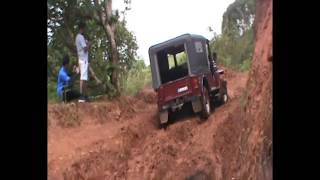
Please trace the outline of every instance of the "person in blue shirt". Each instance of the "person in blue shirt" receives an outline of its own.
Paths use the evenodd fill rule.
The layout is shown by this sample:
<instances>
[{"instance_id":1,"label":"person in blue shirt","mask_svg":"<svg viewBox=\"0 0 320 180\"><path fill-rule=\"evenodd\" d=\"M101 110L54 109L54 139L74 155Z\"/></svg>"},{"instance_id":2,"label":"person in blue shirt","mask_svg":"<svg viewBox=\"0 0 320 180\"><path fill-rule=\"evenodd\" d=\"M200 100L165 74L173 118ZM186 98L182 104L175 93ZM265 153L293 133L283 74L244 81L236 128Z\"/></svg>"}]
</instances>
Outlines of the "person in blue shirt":
<instances>
[{"instance_id":1,"label":"person in blue shirt","mask_svg":"<svg viewBox=\"0 0 320 180\"><path fill-rule=\"evenodd\" d=\"M71 76L68 71L69 65L70 60L68 55L66 55L63 59L63 61L61 69L60 69L58 74L57 89L57 95L65 101L67 101L67 102L73 99L76 99L80 97L80 93L74 90L67 91L65 94L65 96L63 96L65 90L67 89L71 89L72 85L73 78Z\"/></svg>"}]
</instances>

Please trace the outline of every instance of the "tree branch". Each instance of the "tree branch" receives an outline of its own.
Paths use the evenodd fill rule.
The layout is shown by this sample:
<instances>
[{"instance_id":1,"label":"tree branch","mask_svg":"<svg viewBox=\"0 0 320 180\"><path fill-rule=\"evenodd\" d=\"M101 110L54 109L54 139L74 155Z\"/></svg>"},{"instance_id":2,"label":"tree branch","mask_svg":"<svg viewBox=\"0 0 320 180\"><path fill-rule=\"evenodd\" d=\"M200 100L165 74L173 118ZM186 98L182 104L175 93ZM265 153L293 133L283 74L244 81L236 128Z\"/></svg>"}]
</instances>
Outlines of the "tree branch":
<instances>
[{"instance_id":1,"label":"tree branch","mask_svg":"<svg viewBox=\"0 0 320 180\"><path fill-rule=\"evenodd\" d=\"M109 22L111 18L112 14L112 0L105 0L105 6L106 16L106 20Z\"/></svg>"},{"instance_id":2,"label":"tree branch","mask_svg":"<svg viewBox=\"0 0 320 180\"><path fill-rule=\"evenodd\" d=\"M92 76L98 84L102 84L102 81L98 78L90 65L89 66L89 70L92 75Z\"/></svg>"},{"instance_id":3,"label":"tree branch","mask_svg":"<svg viewBox=\"0 0 320 180\"><path fill-rule=\"evenodd\" d=\"M97 1L99 0L94 0L95 7L99 9L96 9L96 11L100 20L100 21L104 27L105 24L105 13L104 15L103 11L101 11L99 2Z\"/></svg>"}]
</instances>

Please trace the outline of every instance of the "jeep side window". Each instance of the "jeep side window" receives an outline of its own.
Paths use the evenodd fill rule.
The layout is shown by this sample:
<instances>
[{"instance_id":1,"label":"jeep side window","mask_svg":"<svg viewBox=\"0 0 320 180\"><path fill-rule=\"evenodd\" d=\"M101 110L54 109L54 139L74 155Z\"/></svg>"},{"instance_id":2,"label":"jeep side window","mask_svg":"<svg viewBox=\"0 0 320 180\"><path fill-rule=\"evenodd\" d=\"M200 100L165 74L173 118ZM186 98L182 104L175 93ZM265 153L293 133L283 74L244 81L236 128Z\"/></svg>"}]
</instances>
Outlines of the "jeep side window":
<instances>
[{"instance_id":1,"label":"jeep side window","mask_svg":"<svg viewBox=\"0 0 320 180\"><path fill-rule=\"evenodd\" d=\"M175 46L171 46L158 52L157 53L158 64L160 77L161 79L161 83L164 83L178 79L188 75L189 71L187 63L187 56L186 52L184 48L184 44L183 44Z\"/></svg>"},{"instance_id":2,"label":"jeep side window","mask_svg":"<svg viewBox=\"0 0 320 180\"><path fill-rule=\"evenodd\" d=\"M170 54L166 55L168 56L169 70L176 67L174 57L174 55Z\"/></svg>"},{"instance_id":3,"label":"jeep side window","mask_svg":"<svg viewBox=\"0 0 320 180\"><path fill-rule=\"evenodd\" d=\"M177 54L176 53L177 65L179 66L183 65L183 66L187 64L187 56L184 50L183 52L181 52Z\"/></svg>"},{"instance_id":4,"label":"jeep side window","mask_svg":"<svg viewBox=\"0 0 320 180\"><path fill-rule=\"evenodd\" d=\"M169 70L173 68L176 68L180 66L186 66L187 64L187 56L185 51L181 51L183 52L180 52L176 54L169 54L167 55L168 57Z\"/></svg>"}]
</instances>

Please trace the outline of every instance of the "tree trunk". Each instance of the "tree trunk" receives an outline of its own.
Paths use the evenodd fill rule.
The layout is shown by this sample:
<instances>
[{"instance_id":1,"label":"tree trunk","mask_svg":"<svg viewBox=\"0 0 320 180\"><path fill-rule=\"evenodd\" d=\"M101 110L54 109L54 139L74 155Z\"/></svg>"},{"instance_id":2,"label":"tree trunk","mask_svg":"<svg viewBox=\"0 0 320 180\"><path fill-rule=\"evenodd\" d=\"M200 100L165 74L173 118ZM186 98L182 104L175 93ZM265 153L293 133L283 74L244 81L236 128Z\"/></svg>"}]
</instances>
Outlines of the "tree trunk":
<instances>
[{"instance_id":1,"label":"tree trunk","mask_svg":"<svg viewBox=\"0 0 320 180\"><path fill-rule=\"evenodd\" d=\"M111 43L111 53L112 61L111 61L114 67L117 67L113 69L111 77L112 77L111 80L112 85L114 86L118 93L120 93L119 76L118 69L119 61L119 57L117 48L115 38L115 34L113 28L108 24L106 24L105 28L109 38L109 42Z\"/></svg>"},{"instance_id":2,"label":"tree trunk","mask_svg":"<svg viewBox=\"0 0 320 180\"><path fill-rule=\"evenodd\" d=\"M115 24L111 21L112 11L112 0L106 0L104 5L104 10L102 9L97 9L97 12L99 16L99 19L106 33L108 39L111 46L111 55L112 59L111 62L114 67L117 67L112 70L111 78L111 83L115 88L118 94L119 92L120 94L119 75L118 68L119 60L119 56L116 44L115 37ZM101 3L97 0L94 0L95 5L98 7Z\"/></svg>"}]
</instances>

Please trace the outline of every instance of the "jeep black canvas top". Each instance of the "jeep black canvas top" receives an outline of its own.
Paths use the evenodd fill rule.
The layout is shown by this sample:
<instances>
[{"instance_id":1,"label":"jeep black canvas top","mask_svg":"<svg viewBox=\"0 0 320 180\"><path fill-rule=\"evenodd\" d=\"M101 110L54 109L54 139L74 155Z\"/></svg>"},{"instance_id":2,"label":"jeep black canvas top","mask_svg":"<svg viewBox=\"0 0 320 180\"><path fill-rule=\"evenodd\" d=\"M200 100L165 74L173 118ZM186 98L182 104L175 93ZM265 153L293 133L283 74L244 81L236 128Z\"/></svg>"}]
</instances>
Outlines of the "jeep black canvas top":
<instances>
[{"instance_id":1,"label":"jeep black canvas top","mask_svg":"<svg viewBox=\"0 0 320 180\"><path fill-rule=\"evenodd\" d=\"M181 78L188 75L195 75L206 72L209 72L209 64L208 60L209 52L207 44L207 39L200 35L188 34L185 34L161 43L154 45L149 48L149 56L152 75L153 88L158 89L161 84Z\"/></svg>"}]
</instances>

